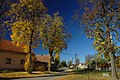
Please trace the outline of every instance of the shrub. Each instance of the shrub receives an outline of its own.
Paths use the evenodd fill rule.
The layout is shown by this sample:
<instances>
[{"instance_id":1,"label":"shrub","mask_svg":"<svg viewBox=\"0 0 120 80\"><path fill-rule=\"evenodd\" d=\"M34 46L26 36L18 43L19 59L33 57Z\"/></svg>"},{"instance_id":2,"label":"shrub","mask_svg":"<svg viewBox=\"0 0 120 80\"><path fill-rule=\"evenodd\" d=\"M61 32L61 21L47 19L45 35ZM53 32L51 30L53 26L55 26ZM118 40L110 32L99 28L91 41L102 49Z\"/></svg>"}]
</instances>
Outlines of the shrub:
<instances>
[{"instance_id":1,"label":"shrub","mask_svg":"<svg viewBox=\"0 0 120 80\"><path fill-rule=\"evenodd\" d=\"M36 70L41 71L45 71L45 67L44 66L40 66L36 68Z\"/></svg>"}]
</instances>

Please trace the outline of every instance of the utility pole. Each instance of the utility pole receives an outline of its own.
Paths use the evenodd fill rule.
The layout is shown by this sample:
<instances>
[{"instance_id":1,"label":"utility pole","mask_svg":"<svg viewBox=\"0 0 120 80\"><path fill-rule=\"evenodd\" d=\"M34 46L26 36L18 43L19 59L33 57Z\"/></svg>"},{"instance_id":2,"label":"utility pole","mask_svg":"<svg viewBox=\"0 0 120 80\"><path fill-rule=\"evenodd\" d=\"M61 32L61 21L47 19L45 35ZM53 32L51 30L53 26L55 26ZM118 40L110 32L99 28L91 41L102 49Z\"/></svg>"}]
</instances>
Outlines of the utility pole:
<instances>
[{"instance_id":1,"label":"utility pole","mask_svg":"<svg viewBox=\"0 0 120 80\"><path fill-rule=\"evenodd\" d=\"M78 54L75 54L75 61L77 69L78 72L78 65L79 63Z\"/></svg>"},{"instance_id":2,"label":"utility pole","mask_svg":"<svg viewBox=\"0 0 120 80\"><path fill-rule=\"evenodd\" d=\"M77 54L75 52L75 63L77 66Z\"/></svg>"},{"instance_id":3,"label":"utility pole","mask_svg":"<svg viewBox=\"0 0 120 80\"><path fill-rule=\"evenodd\" d=\"M72 65L73 63L73 56L72 58Z\"/></svg>"}]
</instances>

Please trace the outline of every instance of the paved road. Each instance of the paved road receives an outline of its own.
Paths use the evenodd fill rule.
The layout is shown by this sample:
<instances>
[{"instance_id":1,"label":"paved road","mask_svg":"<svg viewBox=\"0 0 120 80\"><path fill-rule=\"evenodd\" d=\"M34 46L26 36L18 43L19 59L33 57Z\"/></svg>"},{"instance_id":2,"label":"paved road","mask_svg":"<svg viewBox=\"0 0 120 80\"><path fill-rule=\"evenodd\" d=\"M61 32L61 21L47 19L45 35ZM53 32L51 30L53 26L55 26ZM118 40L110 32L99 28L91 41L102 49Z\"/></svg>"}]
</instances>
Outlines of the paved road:
<instances>
[{"instance_id":1,"label":"paved road","mask_svg":"<svg viewBox=\"0 0 120 80\"><path fill-rule=\"evenodd\" d=\"M27 78L15 79L11 79L14 80L56 80L54 79L59 78L63 76L45 76L47 77L43 76L45 77L37 77L31 78Z\"/></svg>"},{"instance_id":2,"label":"paved road","mask_svg":"<svg viewBox=\"0 0 120 80\"><path fill-rule=\"evenodd\" d=\"M66 68L62 68L57 71L59 71L58 74L51 74L38 77L28 78L15 79L11 79L14 80L55 80L57 78L63 77L65 75L69 74L70 71Z\"/></svg>"}]
</instances>

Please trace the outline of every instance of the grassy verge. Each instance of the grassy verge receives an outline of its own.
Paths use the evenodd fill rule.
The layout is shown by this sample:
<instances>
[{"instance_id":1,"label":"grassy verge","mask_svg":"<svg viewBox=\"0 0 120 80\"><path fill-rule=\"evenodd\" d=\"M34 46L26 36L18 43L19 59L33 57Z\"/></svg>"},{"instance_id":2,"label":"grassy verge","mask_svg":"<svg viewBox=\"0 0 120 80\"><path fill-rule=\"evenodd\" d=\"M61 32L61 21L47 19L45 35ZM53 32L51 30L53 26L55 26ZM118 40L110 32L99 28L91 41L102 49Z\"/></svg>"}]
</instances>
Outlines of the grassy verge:
<instances>
[{"instance_id":1,"label":"grassy verge","mask_svg":"<svg viewBox=\"0 0 120 80\"><path fill-rule=\"evenodd\" d=\"M66 75L63 77L56 79L57 80L110 80L111 76L103 76L103 73L108 73L108 74L111 72L107 72L103 71L105 72L101 71L94 71L85 69L83 70L79 69L79 70L74 69L73 74L67 75Z\"/></svg>"},{"instance_id":2,"label":"grassy verge","mask_svg":"<svg viewBox=\"0 0 120 80\"><path fill-rule=\"evenodd\" d=\"M73 74L71 75L67 75L64 77L56 79L57 80L110 80L110 77L104 77L100 74L95 75L91 74L85 75L87 74Z\"/></svg>"},{"instance_id":3,"label":"grassy verge","mask_svg":"<svg viewBox=\"0 0 120 80\"><path fill-rule=\"evenodd\" d=\"M37 73L29 74L26 72L11 72L9 73L0 73L0 78L15 78L28 77L41 75L44 73L41 72Z\"/></svg>"},{"instance_id":4,"label":"grassy verge","mask_svg":"<svg viewBox=\"0 0 120 80\"><path fill-rule=\"evenodd\" d=\"M7 70L0 70L0 73L8 73L13 72L15 71Z\"/></svg>"},{"instance_id":5,"label":"grassy verge","mask_svg":"<svg viewBox=\"0 0 120 80\"><path fill-rule=\"evenodd\" d=\"M46 72L34 71L33 70L32 74L28 74L27 72L22 72L18 71L20 72L4 72L0 73L0 78L24 78L28 77L26 78L31 77L35 77L45 75L43 74L48 75L56 72L51 72L45 71Z\"/></svg>"}]
</instances>

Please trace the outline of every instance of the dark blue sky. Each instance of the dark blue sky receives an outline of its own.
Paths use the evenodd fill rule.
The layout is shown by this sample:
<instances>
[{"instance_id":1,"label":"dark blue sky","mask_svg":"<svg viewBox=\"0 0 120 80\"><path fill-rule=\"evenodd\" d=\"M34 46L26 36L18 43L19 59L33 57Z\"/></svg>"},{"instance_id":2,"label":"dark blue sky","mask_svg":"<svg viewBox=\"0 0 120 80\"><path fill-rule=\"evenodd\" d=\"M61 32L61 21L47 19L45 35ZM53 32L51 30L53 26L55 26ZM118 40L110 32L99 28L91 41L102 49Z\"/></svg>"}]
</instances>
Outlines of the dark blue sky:
<instances>
[{"instance_id":1,"label":"dark blue sky","mask_svg":"<svg viewBox=\"0 0 120 80\"><path fill-rule=\"evenodd\" d=\"M68 60L72 59L73 56L73 62L75 58L75 53L76 55L77 53L80 60L80 62L84 62L84 59L85 55L90 54L92 54L97 53L95 51L92 47L92 45L93 41L89 39L87 39L85 34L81 31L77 24L73 22L72 16L74 15L74 10L78 8L79 7L77 1L78 0L45 0L44 2L46 7L48 8L48 13L52 15L53 14L58 11L61 17L62 16L63 18L65 23L72 35L72 39L71 37L70 42L68 42L68 49L63 51L60 55L61 62L63 60L69 61ZM42 47L39 47L39 49L35 49L35 53L40 54L46 54L49 53L45 50L42 50Z\"/></svg>"}]
</instances>

